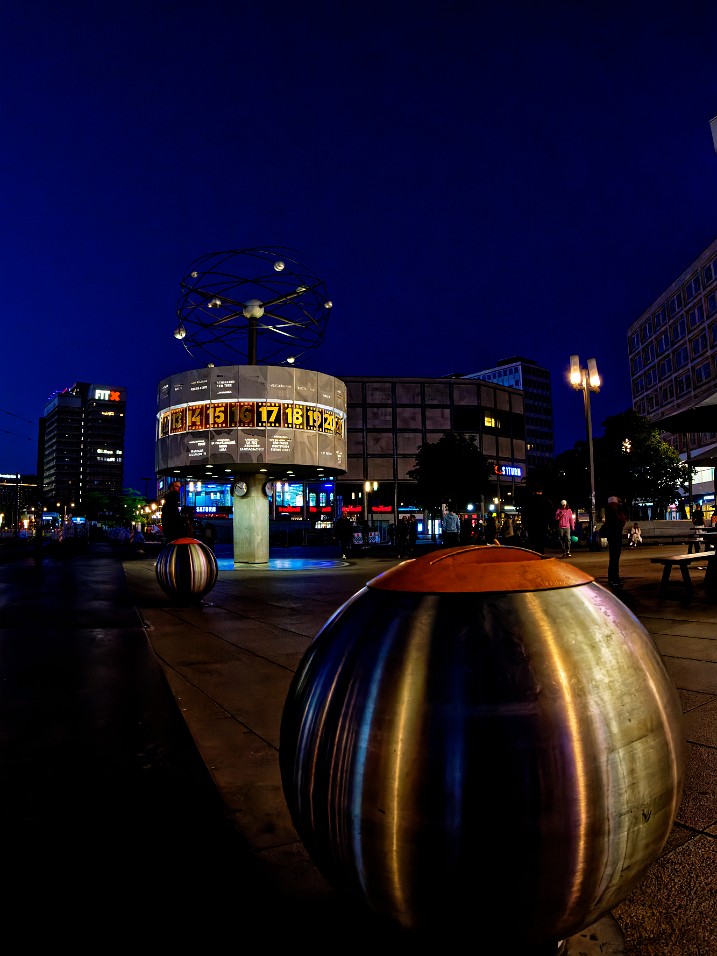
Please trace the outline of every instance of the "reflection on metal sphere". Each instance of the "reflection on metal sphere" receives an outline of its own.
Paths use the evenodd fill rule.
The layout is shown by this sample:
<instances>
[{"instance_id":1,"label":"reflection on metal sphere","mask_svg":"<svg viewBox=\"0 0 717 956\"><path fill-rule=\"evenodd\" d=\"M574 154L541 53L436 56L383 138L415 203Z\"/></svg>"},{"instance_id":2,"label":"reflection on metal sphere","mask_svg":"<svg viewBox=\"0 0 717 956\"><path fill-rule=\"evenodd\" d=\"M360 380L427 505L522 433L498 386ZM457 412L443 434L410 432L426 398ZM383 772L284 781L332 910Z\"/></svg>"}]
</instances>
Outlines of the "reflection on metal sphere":
<instances>
[{"instance_id":1,"label":"reflection on metal sphere","mask_svg":"<svg viewBox=\"0 0 717 956\"><path fill-rule=\"evenodd\" d=\"M165 545L156 560L155 571L156 579L162 590L178 604L191 604L200 603L202 598L214 587L218 578L218 564L213 551L205 543L190 537L181 537Z\"/></svg>"},{"instance_id":2,"label":"reflection on metal sphere","mask_svg":"<svg viewBox=\"0 0 717 956\"><path fill-rule=\"evenodd\" d=\"M287 696L281 721L280 760L283 789L295 826L310 855L327 880L410 931L503 937L509 933L516 953L555 945L593 924L629 894L664 847L681 801L684 762L680 702L649 633L614 594L573 566L519 548L483 546L448 549L401 563L369 582L327 621L302 658Z\"/></svg>"},{"instance_id":3,"label":"reflection on metal sphere","mask_svg":"<svg viewBox=\"0 0 717 956\"><path fill-rule=\"evenodd\" d=\"M179 340L183 339L186 335L186 330L181 326L174 330L174 337Z\"/></svg>"},{"instance_id":4,"label":"reflection on metal sphere","mask_svg":"<svg viewBox=\"0 0 717 956\"><path fill-rule=\"evenodd\" d=\"M278 260L274 263L274 267L275 271L279 272L283 270L285 266L285 264L282 260Z\"/></svg>"}]
</instances>

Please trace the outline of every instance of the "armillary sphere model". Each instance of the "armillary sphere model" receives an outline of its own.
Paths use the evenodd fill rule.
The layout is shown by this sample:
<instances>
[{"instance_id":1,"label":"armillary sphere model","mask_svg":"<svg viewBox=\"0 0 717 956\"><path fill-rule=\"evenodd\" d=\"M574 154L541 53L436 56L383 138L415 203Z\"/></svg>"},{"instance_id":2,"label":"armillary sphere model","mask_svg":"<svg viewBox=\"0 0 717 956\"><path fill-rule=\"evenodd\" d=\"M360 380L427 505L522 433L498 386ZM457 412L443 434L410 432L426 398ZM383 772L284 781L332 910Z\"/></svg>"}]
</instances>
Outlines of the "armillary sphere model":
<instances>
[{"instance_id":1,"label":"armillary sphere model","mask_svg":"<svg viewBox=\"0 0 717 956\"><path fill-rule=\"evenodd\" d=\"M293 363L303 352L322 345L332 304L327 295L324 282L294 257L294 251L283 247L263 247L209 253L199 258L192 264L181 282L181 292L177 307L179 322L174 334L191 356L206 364L268 364Z\"/></svg>"}]
</instances>

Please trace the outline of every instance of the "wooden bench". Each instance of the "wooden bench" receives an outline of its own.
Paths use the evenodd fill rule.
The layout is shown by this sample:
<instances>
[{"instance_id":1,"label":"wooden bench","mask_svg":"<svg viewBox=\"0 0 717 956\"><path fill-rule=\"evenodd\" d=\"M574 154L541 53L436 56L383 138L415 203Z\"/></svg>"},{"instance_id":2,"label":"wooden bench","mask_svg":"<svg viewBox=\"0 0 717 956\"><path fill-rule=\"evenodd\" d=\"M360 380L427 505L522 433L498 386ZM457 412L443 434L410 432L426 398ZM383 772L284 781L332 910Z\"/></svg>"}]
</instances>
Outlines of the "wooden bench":
<instances>
[{"instance_id":1,"label":"wooden bench","mask_svg":"<svg viewBox=\"0 0 717 956\"><path fill-rule=\"evenodd\" d=\"M714 551L717 540L717 532L711 529L696 529L695 534L688 547L689 552L696 550L703 550L707 552L710 550Z\"/></svg>"},{"instance_id":2,"label":"wooden bench","mask_svg":"<svg viewBox=\"0 0 717 956\"><path fill-rule=\"evenodd\" d=\"M715 583L717 576L717 553L713 551L701 553L686 553L662 557L654 557L650 559L651 563L662 564L664 568L658 593L660 597L666 596L672 568L676 566L680 569L687 596L691 597L694 590L690 574L690 565L695 562L707 562L707 572L705 578L705 585L709 596L714 598Z\"/></svg>"}]
</instances>

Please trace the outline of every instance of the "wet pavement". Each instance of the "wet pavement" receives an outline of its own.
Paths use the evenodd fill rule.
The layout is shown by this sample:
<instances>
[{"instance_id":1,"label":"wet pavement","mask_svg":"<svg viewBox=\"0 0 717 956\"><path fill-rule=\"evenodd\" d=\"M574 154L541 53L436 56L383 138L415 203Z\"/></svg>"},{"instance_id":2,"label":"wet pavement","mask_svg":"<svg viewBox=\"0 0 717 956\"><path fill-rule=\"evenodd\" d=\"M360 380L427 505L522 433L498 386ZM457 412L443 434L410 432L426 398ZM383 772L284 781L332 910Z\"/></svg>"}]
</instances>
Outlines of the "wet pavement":
<instances>
[{"instance_id":1,"label":"wet pavement","mask_svg":"<svg viewBox=\"0 0 717 956\"><path fill-rule=\"evenodd\" d=\"M292 827L281 789L278 756L280 716L293 674L316 633L334 611L366 582L397 562L389 552L342 560L333 548L272 550L269 566L234 566L229 550L218 547L219 580L198 606L176 607L157 584L153 554L131 557L104 543L75 554L28 551L0 564L0 831L7 873L12 874L8 912L29 940L75 941L80 949L98 942L89 914L104 920L118 940L141 932L149 942L218 946L231 933L238 945L260 931L262 945L297 943L326 953L388 943L408 952L416 943L328 886L316 870ZM661 568L649 562L669 545L623 551L621 598L652 635L682 700L687 751L685 792L669 842L635 891L598 925L593 940L588 932L569 941L569 954L624 953L634 956L715 956L717 944L717 605L704 598L701 569L693 570L695 597L686 602L677 584L665 599L657 597ZM509 927L475 927L477 952L511 954ZM607 553L575 552L570 561L606 584ZM446 949L466 945L446 928ZM503 939L498 950L487 940Z\"/></svg>"}]
</instances>

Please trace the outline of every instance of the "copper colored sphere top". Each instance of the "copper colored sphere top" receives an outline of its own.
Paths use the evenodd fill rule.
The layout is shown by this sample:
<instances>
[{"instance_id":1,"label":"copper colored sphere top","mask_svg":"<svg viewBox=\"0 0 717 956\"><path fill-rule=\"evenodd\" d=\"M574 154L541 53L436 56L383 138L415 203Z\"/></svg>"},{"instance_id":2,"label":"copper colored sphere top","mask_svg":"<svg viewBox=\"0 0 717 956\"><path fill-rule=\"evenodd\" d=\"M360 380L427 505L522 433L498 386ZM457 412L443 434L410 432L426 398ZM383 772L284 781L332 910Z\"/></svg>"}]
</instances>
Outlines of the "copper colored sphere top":
<instances>
[{"instance_id":1,"label":"copper colored sphere top","mask_svg":"<svg viewBox=\"0 0 717 956\"><path fill-rule=\"evenodd\" d=\"M593 581L593 577L573 566L557 559L545 559L538 553L523 548L484 545L458 547L436 551L417 559L405 561L370 581L368 587L391 590L429 593L538 591L577 586Z\"/></svg>"}]
</instances>

